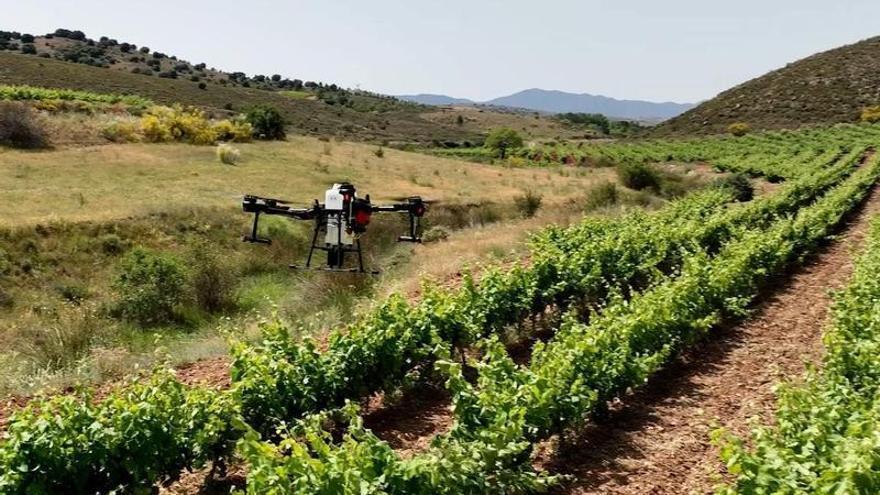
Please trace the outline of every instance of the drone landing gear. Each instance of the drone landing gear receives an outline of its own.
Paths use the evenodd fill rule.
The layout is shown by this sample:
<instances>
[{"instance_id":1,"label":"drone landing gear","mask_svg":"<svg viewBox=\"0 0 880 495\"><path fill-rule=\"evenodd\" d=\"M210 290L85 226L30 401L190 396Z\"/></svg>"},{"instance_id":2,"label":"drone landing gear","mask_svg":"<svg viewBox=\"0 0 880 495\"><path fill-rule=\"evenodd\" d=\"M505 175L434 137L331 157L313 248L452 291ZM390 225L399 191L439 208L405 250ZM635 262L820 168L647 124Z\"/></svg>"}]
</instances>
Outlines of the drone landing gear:
<instances>
[{"instance_id":1,"label":"drone landing gear","mask_svg":"<svg viewBox=\"0 0 880 495\"><path fill-rule=\"evenodd\" d=\"M289 265L290 269L345 273L359 273L377 275L381 273L377 270L367 271L364 266L363 256L361 243L359 238L355 240L354 244L350 246L342 244L341 235L341 231L339 231L339 243L335 245L328 245L322 246L318 244L318 238L320 233L326 229L326 221L322 222L317 222L313 234L311 245L305 266ZM314 254L316 250L327 252L327 264L323 267L312 267L311 265ZM357 253L357 266L345 268L345 253Z\"/></svg>"}]
</instances>

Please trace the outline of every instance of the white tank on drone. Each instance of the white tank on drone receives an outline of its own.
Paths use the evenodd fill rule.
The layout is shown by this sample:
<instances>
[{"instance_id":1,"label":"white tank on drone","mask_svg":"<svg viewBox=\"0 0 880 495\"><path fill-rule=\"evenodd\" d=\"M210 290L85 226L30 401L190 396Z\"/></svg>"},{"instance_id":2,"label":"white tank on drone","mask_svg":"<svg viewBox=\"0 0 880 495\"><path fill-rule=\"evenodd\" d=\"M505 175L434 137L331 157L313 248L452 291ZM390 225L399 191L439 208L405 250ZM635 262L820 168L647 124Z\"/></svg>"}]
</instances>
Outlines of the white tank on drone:
<instances>
[{"instance_id":1,"label":"white tank on drone","mask_svg":"<svg viewBox=\"0 0 880 495\"><path fill-rule=\"evenodd\" d=\"M354 244L354 237L347 221L349 216L342 213L346 206L350 206L354 196L354 190L343 190L343 184L336 183L325 192L325 209L329 212L339 214L334 214L328 215L327 220L325 239L325 244L329 246L343 245L350 246Z\"/></svg>"}]
</instances>

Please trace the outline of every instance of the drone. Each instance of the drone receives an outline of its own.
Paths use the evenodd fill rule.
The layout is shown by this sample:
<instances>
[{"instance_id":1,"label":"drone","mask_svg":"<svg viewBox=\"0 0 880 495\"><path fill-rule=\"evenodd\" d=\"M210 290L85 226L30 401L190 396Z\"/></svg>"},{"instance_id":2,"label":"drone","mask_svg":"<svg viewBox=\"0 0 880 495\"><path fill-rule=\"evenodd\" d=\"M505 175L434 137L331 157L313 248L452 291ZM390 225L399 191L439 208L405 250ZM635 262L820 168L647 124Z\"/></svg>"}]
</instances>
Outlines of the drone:
<instances>
[{"instance_id":1,"label":"drone","mask_svg":"<svg viewBox=\"0 0 880 495\"><path fill-rule=\"evenodd\" d=\"M365 198L358 198L354 185L344 182L333 184L325 193L325 200L323 204L316 199L311 207L301 208L292 207L288 201L245 194L242 201L243 212L255 214L251 234L243 236L242 241L253 243L271 244L271 239L258 237L258 224L261 215L280 215L296 220L315 221L311 245L304 269L311 269L312 259L316 250L327 251L327 263L320 271L367 273L364 264L360 238L366 231L373 213L393 212L408 214L409 228L407 233L398 237L398 242L421 243L421 219L427 211L426 202L419 196L407 197L404 202L386 205L373 205L368 194ZM345 253L357 253L357 266L345 268ZM324 233L323 242L319 242L320 233ZM300 267L290 265L295 269Z\"/></svg>"}]
</instances>

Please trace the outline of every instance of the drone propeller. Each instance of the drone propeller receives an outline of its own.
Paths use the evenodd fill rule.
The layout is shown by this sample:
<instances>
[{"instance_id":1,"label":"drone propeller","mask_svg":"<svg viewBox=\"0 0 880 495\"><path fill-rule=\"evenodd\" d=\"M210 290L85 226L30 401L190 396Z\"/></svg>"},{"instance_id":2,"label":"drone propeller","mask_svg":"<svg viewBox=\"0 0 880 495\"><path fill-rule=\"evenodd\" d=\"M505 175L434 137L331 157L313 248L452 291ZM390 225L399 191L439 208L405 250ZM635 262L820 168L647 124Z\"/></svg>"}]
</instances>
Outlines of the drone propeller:
<instances>
[{"instance_id":1,"label":"drone propeller","mask_svg":"<svg viewBox=\"0 0 880 495\"><path fill-rule=\"evenodd\" d=\"M421 198L421 202L427 205L441 204L444 200L436 199L427 199ZM391 197L390 200L398 202L405 202L413 196L401 196L399 197Z\"/></svg>"}]
</instances>

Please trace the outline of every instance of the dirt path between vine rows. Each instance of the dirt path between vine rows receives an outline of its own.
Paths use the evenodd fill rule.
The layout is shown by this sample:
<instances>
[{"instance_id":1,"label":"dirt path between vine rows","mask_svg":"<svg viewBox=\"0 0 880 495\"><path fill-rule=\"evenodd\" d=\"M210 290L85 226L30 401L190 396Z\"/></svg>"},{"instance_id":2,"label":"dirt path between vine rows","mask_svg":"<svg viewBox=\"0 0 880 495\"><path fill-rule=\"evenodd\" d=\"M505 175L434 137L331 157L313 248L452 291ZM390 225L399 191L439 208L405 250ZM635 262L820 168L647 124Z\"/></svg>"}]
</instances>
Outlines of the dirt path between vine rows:
<instances>
[{"instance_id":1,"label":"dirt path between vine rows","mask_svg":"<svg viewBox=\"0 0 880 495\"><path fill-rule=\"evenodd\" d=\"M800 378L806 362L818 362L823 351L822 332L828 318L831 301L829 292L846 284L853 271L853 253L863 245L870 217L880 212L880 188L875 187L862 207L842 226L837 237L792 274L778 279L774 285L780 289L762 296L753 316L740 324L717 330L711 339L688 352L674 364L654 377L646 386L623 400L608 419L590 426L574 441L538 461L541 468L572 475L577 479L561 488L558 493L587 494L710 494L720 480L729 479L716 447L711 444L708 434L717 425L740 436L748 433L748 418L755 416L770 422L775 406L774 385L784 378Z\"/></svg>"}]
</instances>

